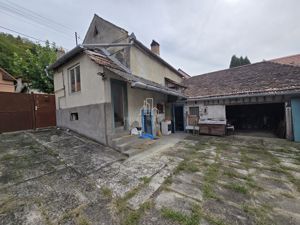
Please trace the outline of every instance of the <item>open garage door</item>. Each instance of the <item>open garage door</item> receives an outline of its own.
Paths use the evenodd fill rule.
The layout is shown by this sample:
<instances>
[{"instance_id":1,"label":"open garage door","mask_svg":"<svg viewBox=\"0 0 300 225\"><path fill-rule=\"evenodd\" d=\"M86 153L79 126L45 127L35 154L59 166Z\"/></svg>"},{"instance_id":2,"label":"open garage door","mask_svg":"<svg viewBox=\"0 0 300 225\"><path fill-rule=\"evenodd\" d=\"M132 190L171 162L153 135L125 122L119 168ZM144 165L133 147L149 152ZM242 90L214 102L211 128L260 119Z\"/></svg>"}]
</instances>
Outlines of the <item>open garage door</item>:
<instances>
[{"instance_id":1,"label":"open garage door","mask_svg":"<svg viewBox=\"0 0 300 225\"><path fill-rule=\"evenodd\" d=\"M281 138L285 138L285 124L284 103L272 103L268 104L262 104L240 105L234 105L226 106L226 112L227 122L235 126L235 131L255 136L266 136L271 137L274 135Z\"/></svg>"}]
</instances>

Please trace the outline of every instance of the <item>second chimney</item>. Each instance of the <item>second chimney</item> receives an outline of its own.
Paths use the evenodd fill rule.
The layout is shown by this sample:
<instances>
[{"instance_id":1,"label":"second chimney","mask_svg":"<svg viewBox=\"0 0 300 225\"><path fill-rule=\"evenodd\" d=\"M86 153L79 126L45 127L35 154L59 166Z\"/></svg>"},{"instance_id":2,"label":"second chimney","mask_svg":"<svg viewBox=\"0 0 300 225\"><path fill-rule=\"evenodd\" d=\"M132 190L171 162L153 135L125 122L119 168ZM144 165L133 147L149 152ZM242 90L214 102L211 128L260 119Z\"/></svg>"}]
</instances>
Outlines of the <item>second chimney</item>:
<instances>
[{"instance_id":1,"label":"second chimney","mask_svg":"<svg viewBox=\"0 0 300 225\"><path fill-rule=\"evenodd\" d=\"M157 55L160 55L160 47L159 43L154 40L152 40L151 47L151 51Z\"/></svg>"}]
</instances>

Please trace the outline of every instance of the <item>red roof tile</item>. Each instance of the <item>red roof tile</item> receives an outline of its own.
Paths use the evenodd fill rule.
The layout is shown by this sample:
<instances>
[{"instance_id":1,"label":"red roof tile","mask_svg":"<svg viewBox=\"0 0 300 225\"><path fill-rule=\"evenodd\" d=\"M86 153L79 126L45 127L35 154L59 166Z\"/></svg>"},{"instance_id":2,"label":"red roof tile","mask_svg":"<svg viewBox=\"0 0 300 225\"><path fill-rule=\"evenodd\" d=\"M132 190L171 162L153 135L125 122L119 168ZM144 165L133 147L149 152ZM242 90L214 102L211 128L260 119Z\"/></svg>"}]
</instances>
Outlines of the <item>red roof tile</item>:
<instances>
[{"instance_id":1,"label":"red roof tile","mask_svg":"<svg viewBox=\"0 0 300 225\"><path fill-rule=\"evenodd\" d=\"M262 93L268 93L283 92L295 90L300 91L300 67L287 65L266 61L257 63L209 73L192 77L183 81L187 88L185 94L193 98L219 97L222 96L247 95Z\"/></svg>"},{"instance_id":2,"label":"red roof tile","mask_svg":"<svg viewBox=\"0 0 300 225\"><path fill-rule=\"evenodd\" d=\"M298 55L295 55L279 58L271 60L270 61L283 64L298 66L300 66L300 54L296 54Z\"/></svg>"}]
</instances>

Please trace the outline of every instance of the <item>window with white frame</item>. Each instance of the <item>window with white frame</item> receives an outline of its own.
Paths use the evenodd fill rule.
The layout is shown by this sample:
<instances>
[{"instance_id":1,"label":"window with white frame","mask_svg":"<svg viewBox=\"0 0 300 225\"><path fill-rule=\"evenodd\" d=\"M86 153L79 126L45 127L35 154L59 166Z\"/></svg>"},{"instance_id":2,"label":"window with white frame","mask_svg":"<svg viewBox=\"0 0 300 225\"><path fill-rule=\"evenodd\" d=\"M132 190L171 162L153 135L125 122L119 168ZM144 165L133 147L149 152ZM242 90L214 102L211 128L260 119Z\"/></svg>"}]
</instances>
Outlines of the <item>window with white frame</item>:
<instances>
[{"instance_id":1,"label":"window with white frame","mask_svg":"<svg viewBox=\"0 0 300 225\"><path fill-rule=\"evenodd\" d=\"M69 69L69 74L70 88L70 92L72 93L79 92L81 90L81 86L80 71L80 65L75 65L75 66Z\"/></svg>"}]
</instances>

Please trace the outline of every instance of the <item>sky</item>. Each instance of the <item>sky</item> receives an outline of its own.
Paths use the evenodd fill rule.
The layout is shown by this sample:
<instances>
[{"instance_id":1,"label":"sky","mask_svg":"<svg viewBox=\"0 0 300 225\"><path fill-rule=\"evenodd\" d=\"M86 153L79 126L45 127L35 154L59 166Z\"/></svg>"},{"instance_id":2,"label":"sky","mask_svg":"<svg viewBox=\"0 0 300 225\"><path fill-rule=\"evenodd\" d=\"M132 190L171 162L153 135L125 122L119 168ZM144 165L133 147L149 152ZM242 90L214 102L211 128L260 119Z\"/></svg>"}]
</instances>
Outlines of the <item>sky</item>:
<instances>
[{"instance_id":1,"label":"sky","mask_svg":"<svg viewBox=\"0 0 300 225\"><path fill-rule=\"evenodd\" d=\"M252 63L279 57L300 53L300 28L299 24L300 18L300 0L153 0L149 1L143 0L87 0L0 0L0 32L16 34L6 29L13 30L41 40L48 40L69 50L76 46L74 32L78 32L79 38L79 44L83 39L94 14L98 14L101 17L125 29L130 33L134 32L138 40L149 46L153 39L160 43L160 56L176 68L180 68L192 75L196 75L228 68L231 56L235 54L239 56L247 56Z\"/></svg>"}]
</instances>

